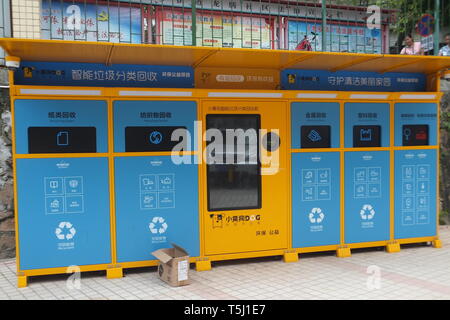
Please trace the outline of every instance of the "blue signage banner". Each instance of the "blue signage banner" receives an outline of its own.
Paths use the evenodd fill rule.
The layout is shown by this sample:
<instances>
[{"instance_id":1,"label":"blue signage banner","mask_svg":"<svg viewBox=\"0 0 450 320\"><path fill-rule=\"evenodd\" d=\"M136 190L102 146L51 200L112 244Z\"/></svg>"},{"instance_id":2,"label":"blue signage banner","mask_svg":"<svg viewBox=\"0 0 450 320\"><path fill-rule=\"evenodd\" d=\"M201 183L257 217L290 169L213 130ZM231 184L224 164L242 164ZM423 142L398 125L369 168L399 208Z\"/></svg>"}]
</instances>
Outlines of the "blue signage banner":
<instances>
[{"instance_id":1,"label":"blue signage banner","mask_svg":"<svg viewBox=\"0 0 450 320\"><path fill-rule=\"evenodd\" d=\"M343 71L333 72L322 70L307 70L287 69L282 71L281 76L281 88L287 90L311 90L334 91L370 91L393 92L407 92L426 91L426 78L424 74L418 73L386 73L382 74L375 72L365 72Z\"/></svg>"},{"instance_id":2,"label":"blue signage banner","mask_svg":"<svg viewBox=\"0 0 450 320\"><path fill-rule=\"evenodd\" d=\"M23 61L20 68L15 71L15 83L19 85L47 85L70 86L88 86L111 87L136 87L159 88L194 88L194 72L192 67L186 66L169 66L135 65L119 64L108 66L103 64L83 63L51 62L31 62Z\"/></svg>"}]
</instances>

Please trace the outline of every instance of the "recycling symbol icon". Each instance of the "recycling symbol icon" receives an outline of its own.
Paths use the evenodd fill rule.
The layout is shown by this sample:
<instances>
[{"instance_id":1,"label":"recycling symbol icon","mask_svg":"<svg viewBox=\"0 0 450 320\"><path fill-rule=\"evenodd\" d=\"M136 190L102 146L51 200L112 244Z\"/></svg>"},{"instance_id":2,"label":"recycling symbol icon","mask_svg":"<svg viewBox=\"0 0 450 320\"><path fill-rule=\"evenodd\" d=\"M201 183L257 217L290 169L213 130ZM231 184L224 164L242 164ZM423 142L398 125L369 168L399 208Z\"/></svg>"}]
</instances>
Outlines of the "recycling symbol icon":
<instances>
[{"instance_id":1,"label":"recycling symbol icon","mask_svg":"<svg viewBox=\"0 0 450 320\"><path fill-rule=\"evenodd\" d=\"M313 208L309 214L309 219L311 223L318 223L318 224L322 222L325 217L325 215L322 211L321 208Z\"/></svg>"},{"instance_id":2,"label":"recycling symbol icon","mask_svg":"<svg viewBox=\"0 0 450 320\"><path fill-rule=\"evenodd\" d=\"M66 222L62 221L64 222L60 222L58 226L55 230L55 234L58 239L61 240L69 240L73 239L76 233L76 230L70 222Z\"/></svg>"},{"instance_id":3,"label":"recycling symbol icon","mask_svg":"<svg viewBox=\"0 0 450 320\"><path fill-rule=\"evenodd\" d=\"M360 212L360 215L363 220L370 220L374 218L375 212L374 208L369 204L367 204L363 206Z\"/></svg>"},{"instance_id":4,"label":"recycling symbol icon","mask_svg":"<svg viewBox=\"0 0 450 320\"><path fill-rule=\"evenodd\" d=\"M165 233L168 227L168 226L163 217L154 217L149 225L149 228L152 234L161 234Z\"/></svg>"}]
</instances>

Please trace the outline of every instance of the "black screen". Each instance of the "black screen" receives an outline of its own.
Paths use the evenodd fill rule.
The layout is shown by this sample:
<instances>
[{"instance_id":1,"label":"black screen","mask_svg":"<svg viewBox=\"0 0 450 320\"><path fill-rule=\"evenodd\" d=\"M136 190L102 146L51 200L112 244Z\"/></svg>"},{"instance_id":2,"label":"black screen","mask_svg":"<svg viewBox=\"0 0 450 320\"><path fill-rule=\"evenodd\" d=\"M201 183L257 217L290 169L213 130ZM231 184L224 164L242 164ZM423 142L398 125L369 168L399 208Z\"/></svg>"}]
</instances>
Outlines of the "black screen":
<instances>
[{"instance_id":1,"label":"black screen","mask_svg":"<svg viewBox=\"0 0 450 320\"><path fill-rule=\"evenodd\" d=\"M206 125L207 129L217 129L221 134L223 138L220 142L213 140L207 144L211 148L213 142L222 150L209 150L212 152L207 154L207 175L208 211L254 209L261 208L261 174L259 158L259 143L260 115L228 115L207 115L206 120ZM227 129L241 129L249 133L247 137L239 139L227 139Z\"/></svg>"},{"instance_id":2,"label":"black screen","mask_svg":"<svg viewBox=\"0 0 450 320\"><path fill-rule=\"evenodd\" d=\"M331 126L301 126L301 148L331 148Z\"/></svg>"},{"instance_id":3,"label":"black screen","mask_svg":"<svg viewBox=\"0 0 450 320\"><path fill-rule=\"evenodd\" d=\"M142 152L165 151L170 151L181 141L187 144L186 134L187 132L185 127L165 126L167 127L125 127L125 152ZM178 129L183 129L183 137L178 141L171 141L172 133ZM187 145L185 145L183 149L187 150Z\"/></svg>"},{"instance_id":4,"label":"black screen","mask_svg":"<svg viewBox=\"0 0 450 320\"><path fill-rule=\"evenodd\" d=\"M29 153L96 153L96 127L28 127L28 147Z\"/></svg>"},{"instance_id":5,"label":"black screen","mask_svg":"<svg viewBox=\"0 0 450 320\"><path fill-rule=\"evenodd\" d=\"M369 125L371 126L353 126L353 147L381 147L381 126Z\"/></svg>"},{"instance_id":6,"label":"black screen","mask_svg":"<svg viewBox=\"0 0 450 320\"><path fill-rule=\"evenodd\" d=\"M429 145L429 125L403 125L402 130L402 146L416 146Z\"/></svg>"}]
</instances>

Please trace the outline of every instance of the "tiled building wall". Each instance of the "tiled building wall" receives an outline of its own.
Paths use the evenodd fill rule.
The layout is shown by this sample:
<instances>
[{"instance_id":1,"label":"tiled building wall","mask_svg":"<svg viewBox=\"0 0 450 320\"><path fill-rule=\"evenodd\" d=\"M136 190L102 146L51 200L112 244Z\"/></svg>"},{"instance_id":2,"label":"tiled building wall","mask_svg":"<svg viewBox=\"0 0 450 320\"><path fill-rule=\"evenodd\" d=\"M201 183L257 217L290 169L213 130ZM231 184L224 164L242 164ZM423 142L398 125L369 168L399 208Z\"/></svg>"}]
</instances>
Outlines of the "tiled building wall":
<instances>
[{"instance_id":1,"label":"tiled building wall","mask_svg":"<svg viewBox=\"0 0 450 320\"><path fill-rule=\"evenodd\" d=\"M40 16L41 0L12 0L11 2L12 6L11 10L12 14L13 36L15 38L40 39Z\"/></svg>"},{"instance_id":2,"label":"tiled building wall","mask_svg":"<svg viewBox=\"0 0 450 320\"><path fill-rule=\"evenodd\" d=\"M11 35L10 9L9 0L0 0L0 37L10 37ZM0 48L0 66L5 64L4 63L4 58L5 54L2 48ZM5 72L0 72L0 85L3 85L5 81Z\"/></svg>"}]
</instances>

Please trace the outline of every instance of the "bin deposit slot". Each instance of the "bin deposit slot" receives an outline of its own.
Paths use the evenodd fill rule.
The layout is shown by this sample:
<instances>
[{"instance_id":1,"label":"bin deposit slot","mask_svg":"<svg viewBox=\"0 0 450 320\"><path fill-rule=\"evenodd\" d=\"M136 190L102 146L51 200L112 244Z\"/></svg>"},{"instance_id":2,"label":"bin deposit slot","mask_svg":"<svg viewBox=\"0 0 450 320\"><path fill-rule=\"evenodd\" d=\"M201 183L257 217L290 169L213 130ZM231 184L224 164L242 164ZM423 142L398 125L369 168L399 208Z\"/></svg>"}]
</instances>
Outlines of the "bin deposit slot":
<instances>
[{"instance_id":1,"label":"bin deposit slot","mask_svg":"<svg viewBox=\"0 0 450 320\"><path fill-rule=\"evenodd\" d=\"M188 134L186 127L179 126L147 127L138 126L134 127L125 127L125 152L142 152L165 151L172 151L174 147L180 143L183 143L183 150L186 151L189 145L187 136ZM173 135L173 134L177 129L178 131ZM173 142L172 139L176 139Z\"/></svg>"},{"instance_id":2,"label":"bin deposit slot","mask_svg":"<svg viewBox=\"0 0 450 320\"><path fill-rule=\"evenodd\" d=\"M420 146L429 145L429 125L402 125L402 146Z\"/></svg>"},{"instance_id":3,"label":"bin deposit slot","mask_svg":"<svg viewBox=\"0 0 450 320\"><path fill-rule=\"evenodd\" d=\"M28 145L29 153L96 153L96 127L28 127Z\"/></svg>"},{"instance_id":4,"label":"bin deposit slot","mask_svg":"<svg viewBox=\"0 0 450 320\"><path fill-rule=\"evenodd\" d=\"M381 147L381 126L353 126L353 147Z\"/></svg>"},{"instance_id":5,"label":"bin deposit slot","mask_svg":"<svg viewBox=\"0 0 450 320\"><path fill-rule=\"evenodd\" d=\"M301 126L301 148L331 148L331 126Z\"/></svg>"}]
</instances>

